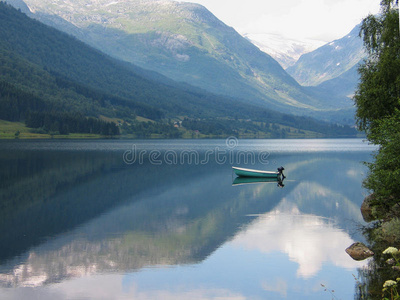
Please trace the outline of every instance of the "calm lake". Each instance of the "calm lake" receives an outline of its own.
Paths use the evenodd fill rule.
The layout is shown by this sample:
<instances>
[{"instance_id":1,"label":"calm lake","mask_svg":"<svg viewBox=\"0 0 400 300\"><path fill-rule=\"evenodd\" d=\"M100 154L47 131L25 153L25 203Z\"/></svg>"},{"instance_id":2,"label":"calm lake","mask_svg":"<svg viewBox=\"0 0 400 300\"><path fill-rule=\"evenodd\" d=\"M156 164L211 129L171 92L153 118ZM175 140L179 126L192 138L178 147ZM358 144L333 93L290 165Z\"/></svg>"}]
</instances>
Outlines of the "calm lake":
<instances>
[{"instance_id":1,"label":"calm lake","mask_svg":"<svg viewBox=\"0 0 400 300\"><path fill-rule=\"evenodd\" d=\"M353 299L359 270L367 265L367 261L355 262L344 251L355 241L364 241L360 228L364 224L360 212L360 206L367 192L360 186L368 169L361 162L370 160L374 147L358 139L287 140L238 140L231 138L226 140L60 141L0 141L0 299L274 299ZM280 188L276 182L244 182L236 179L231 169L232 165L257 169L272 170L284 165L286 178Z\"/></svg>"}]
</instances>

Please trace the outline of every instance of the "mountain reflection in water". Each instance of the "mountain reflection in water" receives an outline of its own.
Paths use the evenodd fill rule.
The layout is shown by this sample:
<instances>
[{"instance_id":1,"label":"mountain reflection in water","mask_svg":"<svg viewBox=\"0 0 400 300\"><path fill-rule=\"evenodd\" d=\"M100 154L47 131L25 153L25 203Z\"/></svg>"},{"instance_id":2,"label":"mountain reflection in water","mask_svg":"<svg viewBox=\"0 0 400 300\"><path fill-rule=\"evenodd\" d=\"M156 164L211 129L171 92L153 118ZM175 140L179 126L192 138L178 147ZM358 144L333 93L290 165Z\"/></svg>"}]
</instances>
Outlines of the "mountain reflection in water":
<instances>
[{"instance_id":1,"label":"mountain reflection in water","mask_svg":"<svg viewBox=\"0 0 400 300\"><path fill-rule=\"evenodd\" d=\"M341 288L342 283L333 277L343 274L347 276L366 263L352 261L343 250L354 241L363 239L356 227L363 222L359 210L363 195L361 184L365 167L359 162L370 160L370 150L343 152L271 152L270 159L276 166L284 165L287 177L284 188L278 188L275 183L263 183L232 185L234 179L229 161L222 164L211 160L206 164L167 164L155 165L145 161L140 164L126 165L122 158L126 144L111 150L62 151L51 148L34 151L26 147L1 151L0 158L1 163L0 260L0 296L5 295L16 299L20 288L44 286L50 289L35 290L36 296L45 297L52 293L63 298L85 297L100 298L111 291L115 300L127 296L145 299L158 295L180 298L201 293L206 299L218 296L251 298L269 294L284 298L291 296L301 300L308 292L309 299L320 299L319 290L315 292L315 286L326 281L339 284L335 290L346 289L343 293L353 293L354 281ZM244 278L250 274L255 282L250 283ZM217 268L232 270L221 275ZM66 287L77 283L81 288L71 289ZM271 168L264 165L257 165L253 168ZM150 284L147 278L149 273L153 279ZM291 288L290 279L294 285L302 288ZM283 264L276 267L276 260Z\"/></svg>"}]
</instances>

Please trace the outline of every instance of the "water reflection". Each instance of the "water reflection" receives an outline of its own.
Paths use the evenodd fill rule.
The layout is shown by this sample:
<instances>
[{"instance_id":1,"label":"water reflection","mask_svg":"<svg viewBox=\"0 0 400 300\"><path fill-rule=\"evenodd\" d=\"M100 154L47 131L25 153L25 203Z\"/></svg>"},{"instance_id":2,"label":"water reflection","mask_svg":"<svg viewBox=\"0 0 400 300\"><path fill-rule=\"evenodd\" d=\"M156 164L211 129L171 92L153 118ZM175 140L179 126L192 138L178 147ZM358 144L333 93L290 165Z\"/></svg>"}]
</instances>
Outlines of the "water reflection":
<instances>
[{"instance_id":1,"label":"water reflection","mask_svg":"<svg viewBox=\"0 0 400 300\"><path fill-rule=\"evenodd\" d=\"M314 215L306 214L301 213L298 207L284 200L271 212L261 215L245 230L236 236L232 243L234 247L243 247L248 250L256 250L268 256L270 253L279 252L287 254L290 260L298 264L296 275L302 278L310 278L318 274L321 269L323 264L327 263L344 268L350 269L363 266L364 263L356 262L350 259L344 251L338 251L338 249L344 249L352 243L352 239L349 234L338 228L338 225L331 219Z\"/></svg>"},{"instance_id":2,"label":"water reflection","mask_svg":"<svg viewBox=\"0 0 400 300\"><path fill-rule=\"evenodd\" d=\"M252 177L254 178L248 177L236 177L233 182L232 184L233 186L249 184L260 184L265 183L274 184L279 187L284 187L284 179L272 178L262 178Z\"/></svg>"},{"instance_id":3,"label":"water reflection","mask_svg":"<svg viewBox=\"0 0 400 300\"><path fill-rule=\"evenodd\" d=\"M122 159L124 149L108 151L56 151L43 149L39 151L18 150L2 151L0 155L1 164L0 257L0 296L8 294L11 299L29 299L35 295L43 299L53 294L61 299L75 297L102 298L112 292L116 300L133 295L138 299L203 297L208 298L223 296L229 299L260 297L270 293L284 298L291 295L297 299L317 299L318 293L304 290L296 294L289 280L305 283L311 280L313 285L325 279L337 283L334 278L363 265L348 258L344 250L355 239L361 239L356 225L363 222L358 209L363 197L360 187L365 168L358 162L369 159L369 152L313 153L271 153L271 162L285 166L287 178L284 189L277 188L277 182L250 184L234 182L230 165L211 161L206 165L154 165L149 163L126 165ZM280 261L285 272L279 276L277 269L269 270L274 261ZM30 290L25 296L19 288L41 286L47 288ZM346 293L353 292L354 281L346 285ZM223 275L215 272L219 268L232 270ZM245 279L250 273L254 278L254 284ZM309 298L301 297L307 291Z\"/></svg>"}]
</instances>

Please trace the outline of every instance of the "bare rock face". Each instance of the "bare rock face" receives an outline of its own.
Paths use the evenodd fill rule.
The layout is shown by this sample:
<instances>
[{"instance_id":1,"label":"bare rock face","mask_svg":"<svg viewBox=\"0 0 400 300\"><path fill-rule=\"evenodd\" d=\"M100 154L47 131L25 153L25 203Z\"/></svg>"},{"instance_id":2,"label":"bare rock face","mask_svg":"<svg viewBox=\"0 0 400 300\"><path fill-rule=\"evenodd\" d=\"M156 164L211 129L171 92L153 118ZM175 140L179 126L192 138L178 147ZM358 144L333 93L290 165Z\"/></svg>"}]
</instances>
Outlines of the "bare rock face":
<instances>
[{"instance_id":1,"label":"bare rock face","mask_svg":"<svg viewBox=\"0 0 400 300\"><path fill-rule=\"evenodd\" d=\"M371 202L374 200L374 195L372 194L365 198L361 206L361 213L365 222L370 222L375 220L375 219L372 214Z\"/></svg>"},{"instance_id":2,"label":"bare rock face","mask_svg":"<svg viewBox=\"0 0 400 300\"><path fill-rule=\"evenodd\" d=\"M357 242L355 243L354 243L349 247L345 250L347 254L353 258L353 259L358 261L363 260L370 257L374 255L374 252L372 251L362 243L361 242Z\"/></svg>"}]
</instances>

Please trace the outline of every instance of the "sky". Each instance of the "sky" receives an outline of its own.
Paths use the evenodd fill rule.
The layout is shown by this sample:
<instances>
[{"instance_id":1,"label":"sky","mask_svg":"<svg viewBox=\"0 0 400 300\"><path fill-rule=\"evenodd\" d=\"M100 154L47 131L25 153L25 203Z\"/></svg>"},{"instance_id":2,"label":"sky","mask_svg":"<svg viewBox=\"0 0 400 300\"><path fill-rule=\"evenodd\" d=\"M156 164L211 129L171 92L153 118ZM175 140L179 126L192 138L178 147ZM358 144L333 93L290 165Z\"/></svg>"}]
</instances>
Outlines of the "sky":
<instances>
[{"instance_id":1,"label":"sky","mask_svg":"<svg viewBox=\"0 0 400 300\"><path fill-rule=\"evenodd\" d=\"M308 39L329 42L342 37L348 33L370 13L374 14L379 12L379 8L380 0L288 0L284 1L270 0L184 0L184 2L192 2L201 4L207 8L222 21L226 24L234 28L241 34L260 34L264 33L273 34L277 34L287 38L300 39Z\"/></svg>"}]
</instances>

